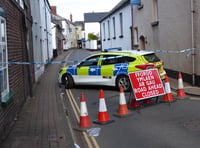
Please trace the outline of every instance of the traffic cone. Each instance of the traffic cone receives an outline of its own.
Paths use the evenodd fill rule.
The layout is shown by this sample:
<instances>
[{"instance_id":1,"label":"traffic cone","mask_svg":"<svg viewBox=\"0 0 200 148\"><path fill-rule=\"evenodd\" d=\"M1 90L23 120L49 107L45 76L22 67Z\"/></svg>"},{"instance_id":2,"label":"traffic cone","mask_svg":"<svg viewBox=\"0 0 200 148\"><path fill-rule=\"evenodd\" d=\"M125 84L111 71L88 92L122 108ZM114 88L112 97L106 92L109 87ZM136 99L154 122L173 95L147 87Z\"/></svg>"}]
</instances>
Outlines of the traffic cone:
<instances>
[{"instance_id":1,"label":"traffic cone","mask_svg":"<svg viewBox=\"0 0 200 148\"><path fill-rule=\"evenodd\" d=\"M163 102L173 102L174 101L172 97L170 85L167 74L165 77L165 87L166 95L164 95Z\"/></svg>"},{"instance_id":2,"label":"traffic cone","mask_svg":"<svg viewBox=\"0 0 200 148\"><path fill-rule=\"evenodd\" d=\"M182 98L186 97L184 90L183 82L182 77L180 72L179 71L178 83L178 87L177 96L178 98Z\"/></svg>"},{"instance_id":3,"label":"traffic cone","mask_svg":"<svg viewBox=\"0 0 200 148\"><path fill-rule=\"evenodd\" d=\"M86 105L85 98L83 93L81 93L81 98L80 102L81 100L80 107L80 117L79 128L77 129L82 130L87 130L90 126L91 128L91 124L88 116L88 113Z\"/></svg>"},{"instance_id":4,"label":"traffic cone","mask_svg":"<svg viewBox=\"0 0 200 148\"><path fill-rule=\"evenodd\" d=\"M153 104L152 99L145 99L144 101L143 99L143 104L148 105L148 104L152 104L152 102Z\"/></svg>"},{"instance_id":5,"label":"traffic cone","mask_svg":"<svg viewBox=\"0 0 200 148\"><path fill-rule=\"evenodd\" d=\"M136 101L137 100L133 98L131 99L130 108L140 108L141 106L140 102Z\"/></svg>"},{"instance_id":6,"label":"traffic cone","mask_svg":"<svg viewBox=\"0 0 200 148\"><path fill-rule=\"evenodd\" d=\"M93 123L100 124L107 124L112 122L115 120L110 120L107 110L107 108L105 102L103 91L101 88L100 92L99 105L99 112L98 119L93 121Z\"/></svg>"},{"instance_id":7,"label":"traffic cone","mask_svg":"<svg viewBox=\"0 0 200 148\"><path fill-rule=\"evenodd\" d=\"M119 104L118 113L113 115L116 115L114 116L121 117L127 117L129 114L128 107L127 109L126 99L124 93L124 91L122 85L120 87L120 91Z\"/></svg>"}]
</instances>

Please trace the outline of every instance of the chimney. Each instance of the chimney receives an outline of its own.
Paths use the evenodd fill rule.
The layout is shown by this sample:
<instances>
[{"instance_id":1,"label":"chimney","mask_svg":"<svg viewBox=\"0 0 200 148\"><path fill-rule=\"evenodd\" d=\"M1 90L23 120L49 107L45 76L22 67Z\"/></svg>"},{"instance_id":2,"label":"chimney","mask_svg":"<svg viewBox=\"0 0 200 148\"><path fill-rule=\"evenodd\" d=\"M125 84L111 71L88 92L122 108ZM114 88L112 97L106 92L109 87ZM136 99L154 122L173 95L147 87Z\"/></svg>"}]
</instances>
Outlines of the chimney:
<instances>
[{"instance_id":1,"label":"chimney","mask_svg":"<svg viewBox=\"0 0 200 148\"><path fill-rule=\"evenodd\" d=\"M70 21L73 22L72 14L70 12Z\"/></svg>"},{"instance_id":2,"label":"chimney","mask_svg":"<svg viewBox=\"0 0 200 148\"><path fill-rule=\"evenodd\" d=\"M51 14L57 15L57 7L55 6L51 6Z\"/></svg>"}]
</instances>

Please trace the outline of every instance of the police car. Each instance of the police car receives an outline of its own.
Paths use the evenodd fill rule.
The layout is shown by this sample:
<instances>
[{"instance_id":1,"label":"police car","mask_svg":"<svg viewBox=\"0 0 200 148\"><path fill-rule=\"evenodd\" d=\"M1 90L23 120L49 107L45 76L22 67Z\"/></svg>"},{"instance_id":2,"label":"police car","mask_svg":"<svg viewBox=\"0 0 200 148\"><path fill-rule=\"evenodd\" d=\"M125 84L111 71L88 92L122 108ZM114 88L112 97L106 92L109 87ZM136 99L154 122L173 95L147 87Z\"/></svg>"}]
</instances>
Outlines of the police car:
<instances>
[{"instance_id":1,"label":"police car","mask_svg":"<svg viewBox=\"0 0 200 148\"><path fill-rule=\"evenodd\" d=\"M130 91L131 85L129 80L128 73L144 70L148 69L157 68L159 72L162 79L164 79L166 73L163 67L163 62L156 56L154 52L131 50L133 51L110 51L94 54L88 57L79 63L75 65L62 67L59 73L59 82L66 86L64 87L70 89L77 85L96 85L113 86L119 89L120 85L122 85L125 91Z\"/></svg>"}]
</instances>

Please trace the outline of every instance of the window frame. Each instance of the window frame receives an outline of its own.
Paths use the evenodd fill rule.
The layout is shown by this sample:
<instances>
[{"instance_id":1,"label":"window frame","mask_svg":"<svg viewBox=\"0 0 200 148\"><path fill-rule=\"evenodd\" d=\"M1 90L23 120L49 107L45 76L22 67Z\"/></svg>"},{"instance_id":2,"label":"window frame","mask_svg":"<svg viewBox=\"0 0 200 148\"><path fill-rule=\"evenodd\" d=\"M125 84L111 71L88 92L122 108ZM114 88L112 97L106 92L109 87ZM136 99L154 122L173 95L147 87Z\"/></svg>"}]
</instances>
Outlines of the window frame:
<instances>
[{"instance_id":1,"label":"window frame","mask_svg":"<svg viewBox=\"0 0 200 148\"><path fill-rule=\"evenodd\" d=\"M0 62L8 62L8 55L7 44L7 40L6 23L6 19L1 16L0 17L0 57L1 55L0 60L1 60ZM0 66L1 72L2 70L1 74L2 72L1 79L2 79L0 83L1 95L2 97L6 96L9 92L9 85L8 68L8 64L4 63L1 63ZM2 36L3 33L3 38Z\"/></svg>"},{"instance_id":2,"label":"window frame","mask_svg":"<svg viewBox=\"0 0 200 148\"><path fill-rule=\"evenodd\" d=\"M113 22L113 39L116 39L116 23L115 25L116 21L115 23L115 17L112 18Z\"/></svg>"},{"instance_id":3,"label":"window frame","mask_svg":"<svg viewBox=\"0 0 200 148\"><path fill-rule=\"evenodd\" d=\"M120 34L119 38L123 38L123 13L121 13L123 12L119 13L119 17L120 25Z\"/></svg>"},{"instance_id":4,"label":"window frame","mask_svg":"<svg viewBox=\"0 0 200 148\"><path fill-rule=\"evenodd\" d=\"M158 22L158 0L152 0L152 23L154 23L155 25L155 22ZM153 25L154 24L152 24L152 25Z\"/></svg>"}]
</instances>

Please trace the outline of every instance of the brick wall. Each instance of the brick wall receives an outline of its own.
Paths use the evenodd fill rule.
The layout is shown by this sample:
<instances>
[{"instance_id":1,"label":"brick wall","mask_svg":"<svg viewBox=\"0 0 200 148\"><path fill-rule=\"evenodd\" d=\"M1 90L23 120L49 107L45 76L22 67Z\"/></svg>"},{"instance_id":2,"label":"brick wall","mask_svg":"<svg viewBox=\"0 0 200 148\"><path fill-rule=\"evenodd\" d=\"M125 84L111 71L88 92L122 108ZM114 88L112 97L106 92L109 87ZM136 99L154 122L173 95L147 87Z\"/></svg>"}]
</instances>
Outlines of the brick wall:
<instances>
[{"instance_id":1,"label":"brick wall","mask_svg":"<svg viewBox=\"0 0 200 148\"><path fill-rule=\"evenodd\" d=\"M0 6L6 11L7 15L6 22L7 20L7 43L8 57L8 61L33 61L32 41L31 24L32 24L31 19L30 11L29 0L26 1L28 6L24 11L17 3L16 0L0 0ZM8 72L9 70L9 84L10 92L12 92L16 95L9 100L8 104L4 107L0 106L0 139L5 138L14 123L14 120L17 116L26 99L31 93L31 88L30 84L34 83L34 71L32 65L9 65ZM29 45L27 51L26 44L26 36L25 38L26 28L28 31L28 37ZM27 28L23 27L25 23L24 18L26 19ZM31 77L29 77L29 70L31 73ZM25 18L25 13L27 14Z\"/></svg>"}]
</instances>

